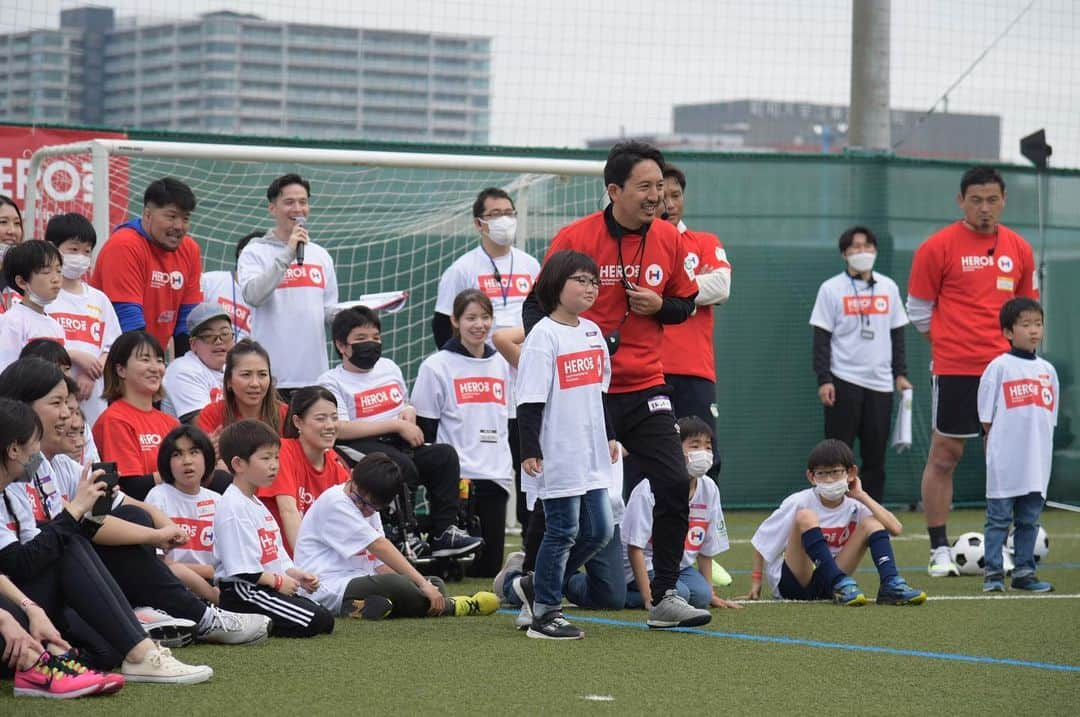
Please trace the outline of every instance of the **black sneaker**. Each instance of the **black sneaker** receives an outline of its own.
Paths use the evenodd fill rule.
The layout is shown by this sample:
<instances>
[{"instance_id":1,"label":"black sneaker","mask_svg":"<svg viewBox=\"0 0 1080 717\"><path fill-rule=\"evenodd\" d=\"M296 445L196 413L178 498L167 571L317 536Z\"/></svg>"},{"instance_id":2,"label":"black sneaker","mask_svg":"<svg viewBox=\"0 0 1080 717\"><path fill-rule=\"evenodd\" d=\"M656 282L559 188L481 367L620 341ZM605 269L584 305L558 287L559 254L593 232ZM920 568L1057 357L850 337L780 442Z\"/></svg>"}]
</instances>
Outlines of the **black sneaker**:
<instances>
[{"instance_id":1,"label":"black sneaker","mask_svg":"<svg viewBox=\"0 0 1080 717\"><path fill-rule=\"evenodd\" d=\"M459 527L451 524L440 536L431 540L431 554L435 557L447 557L465 555L479 550L483 543L482 539L470 535Z\"/></svg>"},{"instance_id":2,"label":"black sneaker","mask_svg":"<svg viewBox=\"0 0 1080 717\"><path fill-rule=\"evenodd\" d=\"M429 561L433 559L431 548L429 544L425 541L416 533L410 533L406 535L404 555L410 562L422 562Z\"/></svg>"},{"instance_id":3,"label":"black sneaker","mask_svg":"<svg viewBox=\"0 0 1080 717\"><path fill-rule=\"evenodd\" d=\"M535 618L527 632L528 637L538 639L561 640L576 640L584 638L585 632L566 620L560 610L553 610L539 618Z\"/></svg>"}]
</instances>

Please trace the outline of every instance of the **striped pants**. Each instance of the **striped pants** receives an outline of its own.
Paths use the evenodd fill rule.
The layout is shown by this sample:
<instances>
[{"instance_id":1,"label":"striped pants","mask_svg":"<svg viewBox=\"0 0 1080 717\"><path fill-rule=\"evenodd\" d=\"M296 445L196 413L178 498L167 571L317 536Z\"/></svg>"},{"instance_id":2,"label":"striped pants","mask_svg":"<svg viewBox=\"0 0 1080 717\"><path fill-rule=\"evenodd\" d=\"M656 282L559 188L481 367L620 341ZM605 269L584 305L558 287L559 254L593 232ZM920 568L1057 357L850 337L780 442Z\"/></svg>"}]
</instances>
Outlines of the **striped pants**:
<instances>
[{"instance_id":1,"label":"striped pants","mask_svg":"<svg viewBox=\"0 0 1080 717\"><path fill-rule=\"evenodd\" d=\"M319 604L305 597L284 595L268 587L237 580L220 581L220 605L223 609L240 613L256 613L270 617L272 621L272 635L283 637L310 637L324 633L328 634L333 631L334 623L333 615Z\"/></svg>"}]
</instances>

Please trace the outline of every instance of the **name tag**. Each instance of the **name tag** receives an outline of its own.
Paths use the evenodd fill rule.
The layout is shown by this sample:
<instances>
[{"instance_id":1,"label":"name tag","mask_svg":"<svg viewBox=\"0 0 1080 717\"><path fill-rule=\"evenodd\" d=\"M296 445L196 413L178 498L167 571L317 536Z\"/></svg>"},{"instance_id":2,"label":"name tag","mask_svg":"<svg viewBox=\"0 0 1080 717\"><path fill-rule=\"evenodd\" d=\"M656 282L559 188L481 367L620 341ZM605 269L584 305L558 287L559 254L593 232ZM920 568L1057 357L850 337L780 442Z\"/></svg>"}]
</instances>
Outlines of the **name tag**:
<instances>
[{"instance_id":1,"label":"name tag","mask_svg":"<svg viewBox=\"0 0 1080 717\"><path fill-rule=\"evenodd\" d=\"M672 406L669 396L659 395L648 400L648 408L650 413L667 412L672 412Z\"/></svg>"},{"instance_id":2,"label":"name tag","mask_svg":"<svg viewBox=\"0 0 1080 717\"><path fill-rule=\"evenodd\" d=\"M1012 277L1004 276L999 276L997 279L996 286L998 290L1013 292L1014 288L1014 280Z\"/></svg>"},{"instance_id":3,"label":"name tag","mask_svg":"<svg viewBox=\"0 0 1080 717\"><path fill-rule=\"evenodd\" d=\"M490 430L480 429L480 442L483 443L493 444L498 442L497 430Z\"/></svg>"},{"instance_id":4,"label":"name tag","mask_svg":"<svg viewBox=\"0 0 1080 717\"><path fill-rule=\"evenodd\" d=\"M860 338L867 340L872 340L875 335L873 330L866 328L860 329Z\"/></svg>"}]
</instances>

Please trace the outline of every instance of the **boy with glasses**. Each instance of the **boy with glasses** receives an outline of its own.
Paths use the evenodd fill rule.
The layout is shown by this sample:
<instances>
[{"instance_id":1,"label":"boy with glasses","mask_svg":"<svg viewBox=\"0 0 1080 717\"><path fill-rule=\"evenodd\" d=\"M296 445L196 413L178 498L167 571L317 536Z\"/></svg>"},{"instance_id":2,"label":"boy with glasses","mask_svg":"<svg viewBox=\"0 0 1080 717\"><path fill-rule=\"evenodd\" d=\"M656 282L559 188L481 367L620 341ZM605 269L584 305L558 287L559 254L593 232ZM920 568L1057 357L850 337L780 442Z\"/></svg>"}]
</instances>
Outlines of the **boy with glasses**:
<instances>
[{"instance_id":1,"label":"boy with glasses","mask_svg":"<svg viewBox=\"0 0 1080 717\"><path fill-rule=\"evenodd\" d=\"M223 397L224 367L228 352L234 343L234 334L230 315L224 307L215 302L207 301L200 304L189 314L188 323L191 350L171 363L164 374L163 383L167 395L162 404L162 410L185 423L192 422L204 407Z\"/></svg>"},{"instance_id":2,"label":"boy with glasses","mask_svg":"<svg viewBox=\"0 0 1080 717\"><path fill-rule=\"evenodd\" d=\"M791 600L831 600L843 606L862 606L868 599L852 577L868 548L880 578L877 603L891 605L919 605L926 601L926 593L910 587L898 573L889 536L901 534L902 525L893 514L878 503L863 489L851 450L843 441L828 439L816 445L809 455L806 476L812 487L790 495L759 527L751 541L754 548L749 599L760 599L763 577L775 598Z\"/></svg>"}]
</instances>

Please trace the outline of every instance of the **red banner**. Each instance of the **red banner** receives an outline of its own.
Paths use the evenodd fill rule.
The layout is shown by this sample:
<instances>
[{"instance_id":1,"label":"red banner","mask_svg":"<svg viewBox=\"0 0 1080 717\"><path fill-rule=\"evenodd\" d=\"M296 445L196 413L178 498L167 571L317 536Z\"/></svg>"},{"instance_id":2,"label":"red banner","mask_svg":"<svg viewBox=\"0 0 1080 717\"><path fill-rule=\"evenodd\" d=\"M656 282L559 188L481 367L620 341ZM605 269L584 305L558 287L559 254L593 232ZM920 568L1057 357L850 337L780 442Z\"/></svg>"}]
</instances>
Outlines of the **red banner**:
<instances>
[{"instance_id":1,"label":"red banner","mask_svg":"<svg viewBox=\"0 0 1080 717\"><path fill-rule=\"evenodd\" d=\"M43 164L35 222L36 227L24 227L24 238L43 238L44 228L49 218L59 213L78 212L92 219L93 209L93 179L89 152L81 155L75 154L50 158ZM0 127L0 193L11 197L25 210L30 160L34 151L45 146L67 144L101 138L108 139L127 139L126 133L8 125ZM111 188L109 226L114 226L127 219L128 196L127 159L115 158L110 160Z\"/></svg>"}]
</instances>

